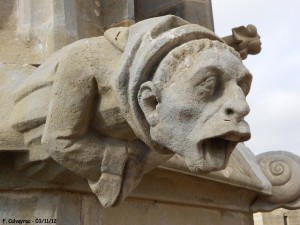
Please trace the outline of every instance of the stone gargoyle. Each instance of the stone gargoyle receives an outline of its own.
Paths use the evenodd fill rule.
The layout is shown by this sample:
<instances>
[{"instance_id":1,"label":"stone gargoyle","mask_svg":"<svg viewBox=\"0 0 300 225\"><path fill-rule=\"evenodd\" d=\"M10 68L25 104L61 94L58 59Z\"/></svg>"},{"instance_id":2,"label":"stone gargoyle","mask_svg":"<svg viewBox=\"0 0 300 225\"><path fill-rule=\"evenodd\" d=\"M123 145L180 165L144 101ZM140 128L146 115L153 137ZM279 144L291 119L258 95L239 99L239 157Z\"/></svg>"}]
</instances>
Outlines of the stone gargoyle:
<instances>
[{"instance_id":1,"label":"stone gargoyle","mask_svg":"<svg viewBox=\"0 0 300 225\"><path fill-rule=\"evenodd\" d=\"M197 173L220 170L226 166L229 156L237 144L250 139L250 129L244 118L249 112L246 97L250 89L252 78L251 74L243 64L240 55L213 32L199 25L191 24L175 16L165 16L145 20L128 27L114 28L107 30L104 36L80 40L63 48L54 54L34 71L29 77L20 84L11 97L14 104L10 117L10 131L18 132L19 136L1 131L2 140L0 150L6 150L5 145L12 146L20 142L17 138L21 137L23 144L18 150L25 149L29 152L15 158L16 169L26 171L30 176L44 179L48 175L54 177L63 170L57 172L53 164L60 166L86 179L91 189L104 207L114 206L126 197L136 186L144 174L166 161L176 153L182 157L191 171Z\"/></svg>"}]
</instances>

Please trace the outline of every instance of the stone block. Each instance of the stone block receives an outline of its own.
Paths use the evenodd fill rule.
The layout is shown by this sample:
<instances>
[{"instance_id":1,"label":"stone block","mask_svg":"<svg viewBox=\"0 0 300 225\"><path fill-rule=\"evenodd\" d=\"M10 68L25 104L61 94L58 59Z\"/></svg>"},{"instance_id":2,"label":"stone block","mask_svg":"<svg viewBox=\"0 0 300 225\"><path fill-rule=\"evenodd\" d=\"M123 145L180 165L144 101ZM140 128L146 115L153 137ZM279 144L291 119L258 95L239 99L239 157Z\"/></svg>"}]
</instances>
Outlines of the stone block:
<instances>
[{"instance_id":1,"label":"stone block","mask_svg":"<svg viewBox=\"0 0 300 225\"><path fill-rule=\"evenodd\" d=\"M164 1L156 0L135 0L135 17L136 21L138 21L149 18L157 16L167 15L169 14L178 16L192 23L199 24L212 30L214 30L212 11L211 0L198 0L194 1L180 0L168 0Z\"/></svg>"},{"instance_id":2,"label":"stone block","mask_svg":"<svg viewBox=\"0 0 300 225\"><path fill-rule=\"evenodd\" d=\"M0 31L0 62L24 64L22 63L33 64L41 64L50 54L68 44L80 39L89 37L103 35L103 30L102 21L100 17L100 5L95 2L90 0L86 1L76 0L42 0L38 1L30 0L2 0L0 3L0 9L4 8L4 14L1 14Z\"/></svg>"},{"instance_id":3,"label":"stone block","mask_svg":"<svg viewBox=\"0 0 300 225\"><path fill-rule=\"evenodd\" d=\"M104 0L41 0L37 2L33 0L1 0L0 5L2 11L0 19L0 62L24 64L40 64L48 58L50 54L58 50L64 46L80 39L103 35L105 30L114 26L126 26L144 19L157 16L171 14L179 16L190 22L199 24L213 30L213 24L211 4L210 0L185 1L171 0L166 1L130 0L113 0L108 1Z\"/></svg>"},{"instance_id":4,"label":"stone block","mask_svg":"<svg viewBox=\"0 0 300 225\"><path fill-rule=\"evenodd\" d=\"M0 193L0 222L4 224L20 224L20 220L24 222L21 224L42 224L65 225L101 225L101 209L99 204L96 200L94 196L90 195L78 194L63 192L49 192L39 191L21 192L15 191L17 192L10 192Z\"/></svg>"},{"instance_id":5,"label":"stone block","mask_svg":"<svg viewBox=\"0 0 300 225\"><path fill-rule=\"evenodd\" d=\"M0 222L7 224L20 224L20 221L26 221L22 224L41 224L46 223L56 225L150 225L181 225L185 224L196 225L206 225L210 224L217 225L229 225L236 224L253 225L250 218L251 214L242 212L232 211L226 211L216 208L208 208L182 204L173 204L169 202L158 202L151 200L130 198L117 207L107 209L103 209L95 197L91 194L73 193L58 191L22 191L0 192Z\"/></svg>"},{"instance_id":6,"label":"stone block","mask_svg":"<svg viewBox=\"0 0 300 225\"><path fill-rule=\"evenodd\" d=\"M180 205L176 205L165 203L158 203L153 201L137 200L130 200L126 201L118 207L105 210L103 216L103 225L131 225L135 224L152 225L178 225L189 224L194 225L198 224L209 225L207 224L219 225L223 224L226 225L230 225L222 223L222 218L220 210L202 208Z\"/></svg>"}]
</instances>

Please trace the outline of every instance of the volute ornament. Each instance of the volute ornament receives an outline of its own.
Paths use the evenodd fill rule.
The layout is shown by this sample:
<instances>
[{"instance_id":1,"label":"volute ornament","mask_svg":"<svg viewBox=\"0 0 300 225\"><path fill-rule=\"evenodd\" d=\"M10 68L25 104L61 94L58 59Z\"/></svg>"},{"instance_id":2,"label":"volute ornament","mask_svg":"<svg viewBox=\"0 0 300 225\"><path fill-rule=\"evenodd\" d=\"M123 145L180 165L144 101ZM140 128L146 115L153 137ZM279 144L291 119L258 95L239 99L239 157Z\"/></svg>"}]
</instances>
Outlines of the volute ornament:
<instances>
[{"instance_id":1,"label":"volute ornament","mask_svg":"<svg viewBox=\"0 0 300 225\"><path fill-rule=\"evenodd\" d=\"M272 196L260 196L252 206L253 211L270 211L276 208L281 207L291 209L300 208L300 160L299 156L293 154L288 152L280 151L275 151L271 152L263 153L257 156L257 161L262 171L272 185Z\"/></svg>"}]
</instances>

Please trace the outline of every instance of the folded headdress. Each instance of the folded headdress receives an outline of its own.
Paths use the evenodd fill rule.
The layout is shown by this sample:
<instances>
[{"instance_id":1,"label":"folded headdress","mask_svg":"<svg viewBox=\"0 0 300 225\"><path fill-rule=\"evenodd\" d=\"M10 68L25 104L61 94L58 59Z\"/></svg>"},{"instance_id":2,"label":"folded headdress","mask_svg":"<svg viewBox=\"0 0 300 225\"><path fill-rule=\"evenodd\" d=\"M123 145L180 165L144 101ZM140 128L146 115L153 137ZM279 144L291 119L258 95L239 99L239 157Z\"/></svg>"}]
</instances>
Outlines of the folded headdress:
<instances>
[{"instance_id":1,"label":"folded headdress","mask_svg":"<svg viewBox=\"0 0 300 225\"><path fill-rule=\"evenodd\" d=\"M152 18L142 21L128 28L126 44L123 41L122 45L126 45L122 56L120 70L115 79L115 90L120 104L121 110L130 126L131 126L137 137L144 141L150 147L161 153L165 153L162 147L158 146L151 139L149 131L149 126L139 106L137 97L140 86L145 82L151 80L155 72L155 69L165 56L173 49L183 44L193 40L204 39L216 40L221 42L225 42L212 31L202 26L196 24L192 24L176 16L168 15L167 16Z\"/></svg>"}]
</instances>

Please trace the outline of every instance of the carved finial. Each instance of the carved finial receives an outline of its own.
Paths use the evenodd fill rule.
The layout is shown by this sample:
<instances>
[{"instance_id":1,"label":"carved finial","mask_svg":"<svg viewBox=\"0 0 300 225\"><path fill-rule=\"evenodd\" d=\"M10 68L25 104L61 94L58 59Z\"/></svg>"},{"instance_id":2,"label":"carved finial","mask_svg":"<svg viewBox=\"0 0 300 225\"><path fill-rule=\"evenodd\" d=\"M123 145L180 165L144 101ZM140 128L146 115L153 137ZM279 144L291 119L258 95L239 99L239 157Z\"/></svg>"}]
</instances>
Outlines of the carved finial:
<instances>
[{"instance_id":1,"label":"carved finial","mask_svg":"<svg viewBox=\"0 0 300 225\"><path fill-rule=\"evenodd\" d=\"M257 160L263 172L272 185L272 196L260 196L254 203L251 207L252 211L270 211L281 207L285 208L292 209L300 208L300 159L299 157L288 152L279 151L277 152L272 152L264 153L258 156Z\"/></svg>"},{"instance_id":2,"label":"carved finial","mask_svg":"<svg viewBox=\"0 0 300 225\"><path fill-rule=\"evenodd\" d=\"M239 52L242 59L246 59L249 53L250 54L254 55L260 53L261 49L261 45L260 36L258 35L257 30L255 26L250 24L250 25L246 26L248 27L242 26L232 29L232 35L228 36L222 38L227 44L235 49L235 50Z\"/></svg>"}]
</instances>

